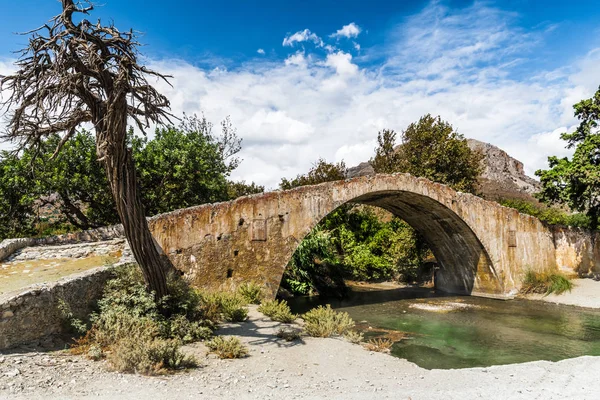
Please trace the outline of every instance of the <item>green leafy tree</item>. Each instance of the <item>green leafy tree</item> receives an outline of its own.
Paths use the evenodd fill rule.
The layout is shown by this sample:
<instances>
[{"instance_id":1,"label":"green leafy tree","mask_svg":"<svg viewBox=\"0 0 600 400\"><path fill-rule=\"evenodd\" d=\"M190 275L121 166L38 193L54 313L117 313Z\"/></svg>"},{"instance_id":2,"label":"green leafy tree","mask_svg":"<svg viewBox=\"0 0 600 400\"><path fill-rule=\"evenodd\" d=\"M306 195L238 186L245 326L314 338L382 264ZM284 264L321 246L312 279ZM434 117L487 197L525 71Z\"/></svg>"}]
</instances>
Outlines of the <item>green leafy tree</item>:
<instances>
[{"instance_id":1,"label":"green leafy tree","mask_svg":"<svg viewBox=\"0 0 600 400\"><path fill-rule=\"evenodd\" d=\"M22 160L17 156L5 151L0 156L0 240L11 237L28 236L34 233L34 220L33 216L35 215L34 204L35 197L34 192L35 183L30 174L22 168L23 164Z\"/></svg>"},{"instance_id":2,"label":"green leafy tree","mask_svg":"<svg viewBox=\"0 0 600 400\"><path fill-rule=\"evenodd\" d=\"M264 186L252 182L249 184L244 181L240 181L234 182L235 181L230 181L227 188L228 198L232 200L240 197L254 194L263 193L265 190Z\"/></svg>"},{"instance_id":3,"label":"green leafy tree","mask_svg":"<svg viewBox=\"0 0 600 400\"><path fill-rule=\"evenodd\" d=\"M428 113L416 123L411 123L402 134L400 146L394 147L395 135L392 131L381 131L378 136L378 146L375 157L371 162L376 172L390 173L395 172L403 172L448 185L459 191L475 193L477 185L477 179L481 172L481 165L482 155L471 150L463 136L456 132L449 123L442 121L440 117L433 117Z\"/></svg>"},{"instance_id":4,"label":"green leafy tree","mask_svg":"<svg viewBox=\"0 0 600 400\"><path fill-rule=\"evenodd\" d=\"M239 166L240 160L236 155L241 150L241 142L228 117L221 123L221 135L214 135L212 124L203 118L185 116L179 128L169 127L156 130L155 139L149 140L144 137L135 137L131 135L132 147L143 195L143 201L148 214L152 215L201 204L229 200L230 185L227 179L233 170Z\"/></svg>"},{"instance_id":5,"label":"green leafy tree","mask_svg":"<svg viewBox=\"0 0 600 400\"><path fill-rule=\"evenodd\" d=\"M377 138L378 146L375 150L375 156L370 162L376 173L394 173L398 171L401 160L401 154L396 149L396 131L386 129L379 132Z\"/></svg>"},{"instance_id":6,"label":"green leafy tree","mask_svg":"<svg viewBox=\"0 0 600 400\"><path fill-rule=\"evenodd\" d=\"M549 157L549 170L536 170L536 175L540 177L542 189L538 196L541 200L551 204L566 204L573 209L587 214L592 229L597 229L600 212L600 133L599 129L600 115L600 87L593 97L581 101L574 105L575 115L581 122L574 132L561 134L561 138L567 142L567 148L576 148L571 159L567 158Z\"/></svg>"},{"instance_id":7,"label":"green leafy tree","mask_svg":"<svg viewBox=\"0 0 600 400\"><path fill-rule=\"evenodd\" d=\"M338 163L329 163L320 157L307 174L297 176L297 177L290 180L283 178L280 183L280 188L286 190L301 186L312 185L318 184L331 181L341 180L345 179L347 170L345 163L342 161Z\"/></svg>"}]
</instances>

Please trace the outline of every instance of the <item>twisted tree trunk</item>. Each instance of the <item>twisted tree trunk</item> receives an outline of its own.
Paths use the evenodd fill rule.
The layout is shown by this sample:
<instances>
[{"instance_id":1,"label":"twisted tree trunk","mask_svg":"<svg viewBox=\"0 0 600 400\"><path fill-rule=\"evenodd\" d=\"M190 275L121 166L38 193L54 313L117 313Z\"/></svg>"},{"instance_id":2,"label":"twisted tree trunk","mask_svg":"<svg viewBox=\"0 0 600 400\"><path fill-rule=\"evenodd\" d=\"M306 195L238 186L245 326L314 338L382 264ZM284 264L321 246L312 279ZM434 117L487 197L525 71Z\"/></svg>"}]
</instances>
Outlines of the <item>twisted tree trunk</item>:
<instances>
[{"instance_id":1,"label":"twisted tree trunk","mask_svg":"<svg viewBox=\"0 0 600 400\"><path fill-rule=\"evenodd\" d=\"M117 106L105 114L105 118L97 124L97 155L105 168L119 217L132 252L142 271L145 282L149 289L154 292L157 299L167 295L166 274L168 265L161 256L149 229L139 191L135 171L135 166L131 151L126 144L127 115L125 111L127 106L125 97L113 103L126 108L122 113L117 112L121 108Z\"/></svg>"}]
</instances>

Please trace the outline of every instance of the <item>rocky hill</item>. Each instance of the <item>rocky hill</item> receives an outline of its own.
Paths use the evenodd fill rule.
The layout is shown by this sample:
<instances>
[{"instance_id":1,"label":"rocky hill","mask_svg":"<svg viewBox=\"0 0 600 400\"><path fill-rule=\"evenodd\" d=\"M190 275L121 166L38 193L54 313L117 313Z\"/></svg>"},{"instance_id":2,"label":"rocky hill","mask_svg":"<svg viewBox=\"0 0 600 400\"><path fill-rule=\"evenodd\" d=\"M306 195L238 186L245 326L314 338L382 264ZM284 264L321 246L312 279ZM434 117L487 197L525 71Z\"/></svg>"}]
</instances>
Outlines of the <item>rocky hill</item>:
<instances>
[{"instance_id":1,"label":"rocky hill","mask_svg":"<svg viewBox=\"0 0 600 400\"><path fill-rule=\"evenodd\" d=\"M532 195L540 190L540 183L525 174L522 162L512 157L501 149L493 145L473 139L468 139L467 143L472 150L481 152L484 156L483 161L483 170L479 180L481 196L491 200L496 200L510 198L517 198L535 201Z\"/></svg>"},{"instance_id":2,"label":"rocky hill","mask_svg":"<svg viewBox=\"0 0 600 400\"><path fill-rule=\"evenodd\" d=\"M493 145L473 139L468 139L467 143L472 150L481 152L483 155L483 170L479 180L479 191L481 196L490 200L513 199L521 199L536 202L537 201L532 195L540 190L540 183L524 173L523 163L507 154L505 151ZM374 168L367 162L363 162L358 165L347 170L347 178L374 174Z\"/></svg>"}]
</instances>

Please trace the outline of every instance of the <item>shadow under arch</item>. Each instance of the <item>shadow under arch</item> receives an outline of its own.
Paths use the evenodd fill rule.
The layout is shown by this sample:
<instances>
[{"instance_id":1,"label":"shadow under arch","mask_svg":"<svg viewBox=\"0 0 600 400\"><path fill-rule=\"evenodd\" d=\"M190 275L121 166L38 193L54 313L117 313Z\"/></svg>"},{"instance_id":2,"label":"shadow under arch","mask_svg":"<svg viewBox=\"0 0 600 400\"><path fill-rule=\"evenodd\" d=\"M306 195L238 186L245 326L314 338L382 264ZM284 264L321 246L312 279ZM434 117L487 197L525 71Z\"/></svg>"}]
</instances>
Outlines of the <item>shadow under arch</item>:
<instances>
[{"instance_id":1,"label":"shadow under arch","mask_svg":"<svg viewBox=\"0 0 600 400\"><path fill-rule=\"evenodd\" d=\"M497 276L487 250L477 236L465 221L452 210L434 199L425 195L407 191L397 190L387 190L366 193L345 202L342 204L361 204L378 207L386 210L405 221L414 229L422 235L433 253L439 266L435 284L436 288L445 292L457 294L470 295L476 294L486 296L503 293L502 283ZM288 255L288 262L305 236L324 218L340 206L324 215L304 232L304 236L296 244Z\"/></svg>"}]
</instances>

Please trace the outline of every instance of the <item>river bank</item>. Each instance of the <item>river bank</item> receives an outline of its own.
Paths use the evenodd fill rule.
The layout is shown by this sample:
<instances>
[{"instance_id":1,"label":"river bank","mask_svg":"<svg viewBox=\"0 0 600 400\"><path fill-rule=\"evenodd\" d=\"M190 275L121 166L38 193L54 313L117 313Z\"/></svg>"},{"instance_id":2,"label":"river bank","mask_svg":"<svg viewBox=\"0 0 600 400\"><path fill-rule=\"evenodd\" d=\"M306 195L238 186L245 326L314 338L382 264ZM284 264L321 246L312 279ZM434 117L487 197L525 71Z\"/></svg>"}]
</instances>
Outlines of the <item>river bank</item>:
<instances>
[{"instance_id":1,"label":"river bank","mask_svg":"<svg viewBox=\"0 0 600 400\"><path fill-rule=\"evenodd\" d=\"M592 279L573 279L572 282L574 286L572 290L559 295L554 294L546 295L536 294L524 296L525 299L542 301L556 304L569 305L588 308L600 308L600 282Z\"/></svg>"},{"instance_id":2,"label":"river bank","mask_svg":"<svg viewBox=\"0 0 600 400\"><path fill-rule=\"evenodd\" d=\"M304 338L298 342L285 342L274 335L282 324L270 321L252 307L247 322L223 325L218 334L237 336L249 346L250 357L237 360L220 360L211 355L207 356L205 346L200 343L185 347L186 351L195 354L201 362L201 368L169 376L153 377L120 374L108 371L102 362L94 362L63 352L41 352L35 349L21 349L9 354L0 355L0 399L86 398L107 399L171 398L244 399L282 398L299 399L333 398L338 399L473 399L477 398L494 399L597 399L597 372L600 368L600 357L581 357L553 363L544 361L494 367L450 370L425 370L407 361L384 354L369 352L362 347L339 339Z\"/></svg>"}]
</instances>

